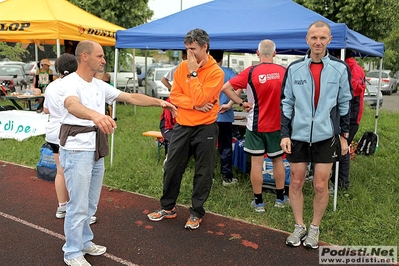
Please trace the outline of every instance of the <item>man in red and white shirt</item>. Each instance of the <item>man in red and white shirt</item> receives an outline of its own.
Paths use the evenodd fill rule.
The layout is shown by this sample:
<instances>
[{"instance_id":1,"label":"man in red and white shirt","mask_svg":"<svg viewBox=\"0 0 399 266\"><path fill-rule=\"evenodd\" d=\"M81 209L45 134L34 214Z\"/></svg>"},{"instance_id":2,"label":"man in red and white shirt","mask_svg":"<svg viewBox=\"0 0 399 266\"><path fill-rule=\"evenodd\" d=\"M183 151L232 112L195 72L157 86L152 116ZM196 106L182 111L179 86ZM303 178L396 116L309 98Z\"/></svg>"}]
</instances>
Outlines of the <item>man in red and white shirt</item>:
<instances>
[{"instance_id":1,"label":"man in red and white shirt","mask_svg":"<svg viewBox=\"0 0 399 266\"><path fill-rule=\"evenodd\" d=\"M233 101L240 104L245 110L249 112L247 120L244 151L251 156L251 170L250 175L255 199L251 202L251 206L258 212L265 212L262 194L263 177L262 170L265 152L272 161L273 165L273 174L276 184L277 196L274 207L283 207L289 203L288 196L284 194L285 172L282 160L283 151L280 145L281 138L280 129L280 121L281 117L280 108L280 100L282 83L285 73L285 68L279 65L273 63L273 58L276 54L276 47L274 42L270 40L264 40L259 43L257 54L260 60L260 64L255 66L248 67L235 77L231 79L223 86L222 91ZM233 90L247 87L247 92L248 102L243 101Z\"/></svg>"}]
</instances>

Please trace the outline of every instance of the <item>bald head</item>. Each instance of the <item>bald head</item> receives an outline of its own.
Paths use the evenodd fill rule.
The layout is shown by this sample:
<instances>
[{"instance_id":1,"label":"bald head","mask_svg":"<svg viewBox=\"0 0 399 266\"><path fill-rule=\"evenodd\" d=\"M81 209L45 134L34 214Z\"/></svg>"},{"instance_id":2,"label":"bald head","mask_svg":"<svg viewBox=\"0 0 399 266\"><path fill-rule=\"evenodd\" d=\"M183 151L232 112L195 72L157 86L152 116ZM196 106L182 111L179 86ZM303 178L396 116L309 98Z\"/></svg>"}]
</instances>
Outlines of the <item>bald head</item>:
<instances>
[{"instance_id":1,"label":"bald head","mask_svg":"<svg viewBox=\"0 0 399 266\"><path fill-rule=\"evenodd\" d=\"M93 51L94 49L94 45L98 43L95 42L90 40L86 40L79 42L77 46L75 51L75 55L79 63L81 58L82 53L86 53L90 55Z\"/></svg>"},{"instance_id":2,"label":"bald head","mask_svg":"<svg viewBox=\"0 0 399 266\"><path fill-rule=\"evenodd\" d=\"M317 21L316 21L311 24L308 28L308 36L309 34L309 30L313 27L317 28L326 27L328 28L329 34L331 37L331 29L330 25L326 22L321 20Z\"/></svg>"}]
</instances>

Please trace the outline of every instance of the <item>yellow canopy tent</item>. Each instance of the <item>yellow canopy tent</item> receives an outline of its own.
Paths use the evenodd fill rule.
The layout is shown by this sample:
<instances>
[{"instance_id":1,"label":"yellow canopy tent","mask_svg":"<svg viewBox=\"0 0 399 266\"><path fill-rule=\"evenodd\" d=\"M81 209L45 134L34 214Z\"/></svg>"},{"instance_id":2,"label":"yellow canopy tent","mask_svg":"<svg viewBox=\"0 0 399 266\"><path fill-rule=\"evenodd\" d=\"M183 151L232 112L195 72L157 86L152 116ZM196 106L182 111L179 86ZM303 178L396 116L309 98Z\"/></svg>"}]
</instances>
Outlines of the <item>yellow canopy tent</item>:
<instances>
[{"instance_id":1,"label":"yellow canopy tent","mask_svg":"<svg viewBox=\"0 0 399 266\"><path fill-rule=\"evenodd\" d=\"M85 11L65 0L0 0L0 41L7 42L20 42L24 44L35 43L36 45L47 44L57 44L57 53L59 56L59 45L64 44L64 40L80 41L89 39L97 42L104 46L114 46L116 41L116 31L125 29L121 27L99 18Z\"/></svg>"}]
</instances>

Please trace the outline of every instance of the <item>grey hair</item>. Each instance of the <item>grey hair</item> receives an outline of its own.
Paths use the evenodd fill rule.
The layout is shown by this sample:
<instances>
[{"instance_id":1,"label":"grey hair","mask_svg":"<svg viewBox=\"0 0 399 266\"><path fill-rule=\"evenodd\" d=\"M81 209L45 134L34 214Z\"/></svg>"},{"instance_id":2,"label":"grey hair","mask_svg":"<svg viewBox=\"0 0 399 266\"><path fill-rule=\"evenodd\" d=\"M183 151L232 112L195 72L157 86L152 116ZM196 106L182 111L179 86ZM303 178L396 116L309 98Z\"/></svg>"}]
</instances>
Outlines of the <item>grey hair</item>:
<instances>
[{"instance_id":1,"label":"grey hair","mask_svg":"<svg viewBox=\"0 0 399 266\"><path fill-rule=\"evenodd\" d=\"M184 44L189 44L196 43L201 47L202 47L206 44L208 44L207 51L208 52L210 47L209 42L210 44L210 40L209 36L206 31L198 28L191 30L186 34L186 35L184 39Z\"/></svg>"},{"instance_id":2,"label":"grey hair","mask_svg":"<svg viewBox=\"0 0 399 266\"><path fill-rule=\"evenodd\" d=\"M263 40L259 43L258 48L259 54L263 56L272 57L276 49L276 45L275 44L272 40L266 39L264 40Z\"/></svg>"}]
</instances>

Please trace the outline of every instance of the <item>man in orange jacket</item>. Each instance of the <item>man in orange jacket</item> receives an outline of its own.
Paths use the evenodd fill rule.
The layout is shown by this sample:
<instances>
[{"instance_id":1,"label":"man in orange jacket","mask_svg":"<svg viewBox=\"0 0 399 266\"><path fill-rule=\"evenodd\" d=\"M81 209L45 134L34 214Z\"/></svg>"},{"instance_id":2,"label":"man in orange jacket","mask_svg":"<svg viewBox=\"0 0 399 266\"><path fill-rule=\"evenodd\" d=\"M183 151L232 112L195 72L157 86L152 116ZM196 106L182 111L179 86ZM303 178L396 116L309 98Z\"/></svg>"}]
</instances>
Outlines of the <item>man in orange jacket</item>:
<instances>
[{"instance_id":1,"label":"man in orange jacket","mask_svg":"<svg viewBox=\"0 0 399 266\"><path fill-rule=\"evenodd\" d=\"M195 156L195 169L192 198L192 207L190 207L190 215L185 226L188 229L198 229L205 213L204 204L210 193L216 160L216 142L218 134L218 128L216 123L219 107L218 99L224 80L224 75L222 70L208 53L209 49L209 37L206 31L199 29L195 29L188 32L185 37L184 42L187 52L187 59L180 64L176 70L170 96L171 103L178 107L177 122L174 128L164 172L163 194L160 200L161 208L153 213L148 214L148 218L153 221L159 221L165 218L173 218L177 216L175 205L179 194L181 181L190 157Z\"/></svg>"}]
</instances>

